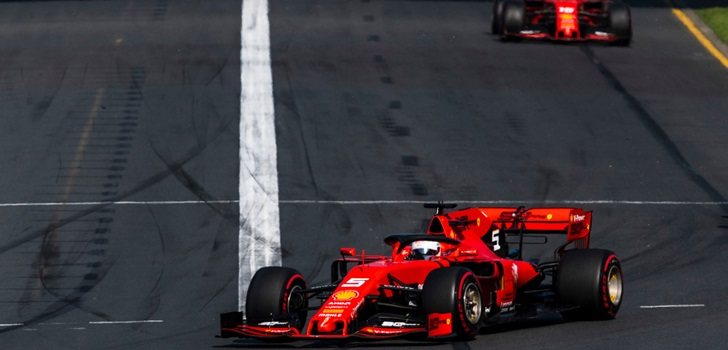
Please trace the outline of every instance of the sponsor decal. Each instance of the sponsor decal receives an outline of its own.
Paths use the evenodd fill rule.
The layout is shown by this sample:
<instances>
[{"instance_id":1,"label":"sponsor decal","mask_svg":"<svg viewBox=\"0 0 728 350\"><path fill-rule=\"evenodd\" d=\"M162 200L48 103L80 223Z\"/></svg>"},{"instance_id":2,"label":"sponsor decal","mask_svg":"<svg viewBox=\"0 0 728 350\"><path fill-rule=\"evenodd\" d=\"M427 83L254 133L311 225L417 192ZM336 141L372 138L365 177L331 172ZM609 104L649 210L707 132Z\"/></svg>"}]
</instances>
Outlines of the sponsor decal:
<instances>
[{"instance_id":1,"label":"sponsor decal","mask_svg":"<svg viewBox=\"0 0 728 350\"><path fill-rule=\"evenodd\" d=\"M261 322L256 325L261 326L273 326L271 327L280 326L287 326L289 325L288 322L274 321L268 321L266 322Z\"/></svg>"},{"instance_id":2,"label":"sponsor decal","mask_svg":"<svg viewBox=\"0 0 728 350\"><path fill-rule=\"evenodd\" d=\"M584 221L586 217L586 215L579 215L577 214L572 216L572 222L576 223Z\"/></svg>"},{"instance_id":3,"label":"sponsor decal","mask_svg":"<svg viewBox=\"0 0 728 350\"><path fill-rule=\"evenodd\" d=\"M510 266L512 266L512 273L514 281L517 281L514 283L517 283L518 279L518 265L514 263Z\"/></svg>"},{"instance_id":4,"label":"sponsor decal","mask_svg":"<svg viewBox=\"0 0 728 350\"><path fill-rule=\"evenodd\" d=\"M344 309L324 308L321 313L324 314L336 314L343 313L344 311Z\"/></svg>"},{"instance_id":5,"label":"sponsor decal","mask_svg":"<svg viewBox=\"0 0 728 350\"><path fill-rule=\"evenodd\" d=\"M340 318L342 315L342 311L344 310L338 309L324 309L319 312L318 316L320 317L331 318Z\"/></svg>"},{"instance_id":6,"label":"sponsor decal","mask_svg":"<svg viewBox=\"0 0 728 350\"><path fill-rule=\"evenodd\" d=\"M574 7L559 6L558 10L560 12L558 13L563 13L572 14L575 12L575 8Z\"/></svg>"},{"instance_id":7,"label":"sponsor decal","mask_svg":"<svg viewBox=\"0 0 728 350\"><path fill-rule=\"evenodd\" d=\"M547 221L548 220L551 220L553 217L554 216L550 213L549 212L546 216Z\"/></svg>"},{"instance_id":8,"label":"sponsor decal","mask_svg":"<svg viewBox=\"0 0 728 350\"><path fill-rule=\"evenodd\" d=\"M383 327L403 328L404 327L418 327L421 325L418 323L412 323L396 321L383 321L380 326Z\"/></svg>"},{"instance_id":9,"label":"sponsor decal","mask_svg":"<svg viewBox=\"0 0 728 350\"><path fill-rule=\"evenodd\" d=\"M351 278L341 285L341 287L353 288L357 288L362 286L364 284L370 279L368 278Z\"/></svg>"},{"instance_id":10,"label":"sponsor decal","mask_svg":"<svg viewBox=\"0 0 728 350\"><path fill-rule=\"evenodd\" d=\"M447 336L452 335L452 313L433 313L428 315L428 334L430 337Z\"/></svg>"},{"instance_id":11,"label":"sponsor decal","mask_svg":"<svg viewBox=\"0 0 728 350\"><path fill-rule=\"evenodd\" d=\"M351 304L351 302L349 301L332 301L326 304L328 306L347 306Z\"/></svg>"},{"instance_id":12,"label":"sponsor decal","mask_svg":"<svg viewBox=\"0 0 728 350\"><path fill-rule=\"evenodd\" d=\"M503 313L515 311L515 306L513 305L506 307L501 310L502 313L503 311Z\"/></svg>"},{"instance_id":13,"label":"sponsor decal","mask_svg":"<svg viewBox=\"0 0 728 350\"><path fill-rule=\"evenodd\" d=\"M357 291L353 290L342 290L333 294L332 296L335 301L350 301L356 298L360 295Z\"/></svg>"}]
</instances>

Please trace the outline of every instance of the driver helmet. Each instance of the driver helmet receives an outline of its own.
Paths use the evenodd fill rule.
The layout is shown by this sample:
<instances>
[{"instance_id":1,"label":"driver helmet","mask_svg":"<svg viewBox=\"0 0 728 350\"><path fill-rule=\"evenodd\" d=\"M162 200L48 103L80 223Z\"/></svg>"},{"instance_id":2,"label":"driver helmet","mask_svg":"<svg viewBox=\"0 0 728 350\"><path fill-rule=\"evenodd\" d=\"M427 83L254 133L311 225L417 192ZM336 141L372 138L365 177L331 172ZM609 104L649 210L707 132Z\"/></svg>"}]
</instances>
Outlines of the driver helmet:
<instances>
[{"instance_id":1,"label":"driver helmet","mask_svg":"<svg viewBox=\"0 0 728 350\"><path fill-rule=\"evenodd\" d=\"M440 243L435 241L419 240L421 241L414 241L411 246L411 259L418 260L422 260L438 255L440 251Z\"/></svg>"}]
</instances>

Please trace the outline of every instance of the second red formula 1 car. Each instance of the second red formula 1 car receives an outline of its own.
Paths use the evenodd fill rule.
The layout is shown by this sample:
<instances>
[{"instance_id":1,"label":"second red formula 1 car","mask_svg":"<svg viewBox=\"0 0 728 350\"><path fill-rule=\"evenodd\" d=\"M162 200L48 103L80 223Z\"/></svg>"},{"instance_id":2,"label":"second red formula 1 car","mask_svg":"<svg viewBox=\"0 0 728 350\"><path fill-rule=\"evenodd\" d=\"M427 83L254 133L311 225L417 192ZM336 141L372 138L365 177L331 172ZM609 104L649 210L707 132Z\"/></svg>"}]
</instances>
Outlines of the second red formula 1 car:
<instances>
[{"instance_id":1,"label":"second red formula 1 car","mask_svg":"<svg viewBox=\"0 0 728 350\"><path fill-rule=\"evenodd\" d=\"M544 39L564 41L597 41L606 42L621 46L629 46L632 36L631 15L629 7L618 0L493 0L493 7L491 20L492 32L505 40L522 38L529 39Z\"/></svg>"},{"instance_id":2,"label":"second red formula 1 car","mask_svg":"<svg viewBox=\"0 0 728 350\"><path fill-rule=\"evenodd\" d=\"M433 203L425 206L437 209L424 234L391 235L384 240L391 248L391 256L357 254L354 248L340 248L341 257L332 262L330 284L309 285L300 273L289 267L265 267L256 272L249 286L245 309L246 321L240 311L221 314L221 337L249 337L268 340L323 339L342 339L353 337L376 339L406 336L427 339L453 338L468 339L476 335L480 327L492 321L537 314L538 310L548 307L559 311L565 318L610 319L616 316L622 300L622 272L619 260L612 251L589 248L592 212L577 208L479 207L447 212L454 204ZM525 260L522 256L524 245L547 242L552 237L566 237L555 241L557 245L546 261Z\"/></svg>"}]
</instances>

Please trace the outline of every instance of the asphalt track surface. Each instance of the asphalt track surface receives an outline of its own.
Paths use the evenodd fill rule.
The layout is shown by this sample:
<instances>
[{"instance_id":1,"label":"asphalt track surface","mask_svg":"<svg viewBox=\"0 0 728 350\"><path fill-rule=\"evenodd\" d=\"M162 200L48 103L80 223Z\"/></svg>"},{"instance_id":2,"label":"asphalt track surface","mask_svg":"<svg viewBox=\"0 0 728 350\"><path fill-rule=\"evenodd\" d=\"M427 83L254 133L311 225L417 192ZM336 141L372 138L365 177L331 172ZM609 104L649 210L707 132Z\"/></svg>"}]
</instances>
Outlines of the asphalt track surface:
<instances>
[{"instance_id":1,"label":"asphalt track surface","mask_svg":"<svg viewBox=\"0 0 728 350\"><path fill-rule=\"evenodd\" d=\"M725 348L728 234L728 140L728 72L695 41L661 1L632 1L635 38L632 47L501 42L489 34L489 1L324 1L270 0L271 46L277 133L283 265L297 267L310 282L323 281L339 246L355 246L371 252L386 252L381 238L394 232L420 232L428 213L415 204L314 204L295 200L359 201L494 200L535 204L574 200L602 202L583 205L595 212L592 246L616 251L625 269L625 298L616 321L563 323L554 315L485 329L474 341L442 344L393 342L333 345L339 347L458 349L479 348L643 348L648 349ZM236 200L238 195L238 132L240 85L240 1L142 1L0 2L0 169L0 203ZM182 349L288 347L247 340L216 339L218 313L237 308L237 204L0 206L0 343L3 349ZM704 307L647 309L640 306L702 303ZM293 347L324 347L329 343L296 342Z\"/></svg>"}]
</instances>

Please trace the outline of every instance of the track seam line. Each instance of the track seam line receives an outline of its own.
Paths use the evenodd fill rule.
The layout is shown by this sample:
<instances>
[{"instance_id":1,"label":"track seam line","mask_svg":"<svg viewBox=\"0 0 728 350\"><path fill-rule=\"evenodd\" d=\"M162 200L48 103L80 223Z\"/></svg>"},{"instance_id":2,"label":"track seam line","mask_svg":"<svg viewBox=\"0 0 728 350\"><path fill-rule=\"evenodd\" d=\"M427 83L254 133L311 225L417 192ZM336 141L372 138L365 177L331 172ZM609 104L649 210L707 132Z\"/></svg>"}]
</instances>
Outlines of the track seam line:
<instances>
[{"instance_id":1,"label":"track seam line","mask_svg":"<svg viewBox=\"0 0 728 350\"><path fill-rule=\"evenodd\" d=\"M728 205L728 201L673 201L607 200L593 199L595 200L447 200L452 203L462 204L485 205L532 204L553 205L582 205L586 204L599 205L643 205L666 206L719 206ZM158 201L98 201L76 202L32 202L0 203L0 208L27 207L74 206L99 206L103 205L128 206L169 205L197 205L220 204L239 204L240 200L226 200L180 200ZM431 200L328 200L286 199L277 201L279 204L298 205L327 205L331 204L342 205L404 205L421 204L432 202Z\"/></svg>"}]
</instances>

